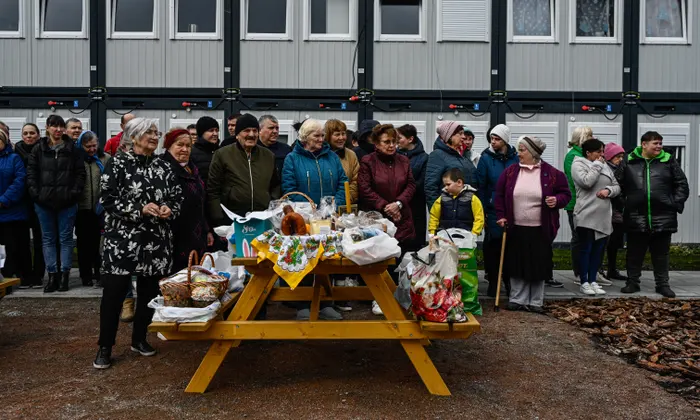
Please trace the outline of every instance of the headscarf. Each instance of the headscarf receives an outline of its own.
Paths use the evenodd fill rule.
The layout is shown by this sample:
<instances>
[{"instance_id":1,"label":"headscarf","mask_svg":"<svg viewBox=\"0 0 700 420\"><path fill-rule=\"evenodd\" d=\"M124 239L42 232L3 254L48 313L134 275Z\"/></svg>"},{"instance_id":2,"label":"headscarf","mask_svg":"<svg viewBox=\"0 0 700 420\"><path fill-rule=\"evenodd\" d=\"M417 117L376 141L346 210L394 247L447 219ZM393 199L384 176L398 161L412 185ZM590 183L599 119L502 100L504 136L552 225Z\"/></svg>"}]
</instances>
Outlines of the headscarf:
<instances>
[{"instance_id":1,"label":"headscarf","mask_svg":"<svg viewBox=\"0 0 700 420\"><path fill-rule=\"evenodd\" d=\"M90 133L96 137L96 135L93 131L86 130L81 133L77 141L76 140L76 145L79 149L83 151L85 155L85 160L88 164L93 160L97 165L101 174L104 173L104 166L102 162L99 158L97 152L94 156L89 156L84 150L82 145L83 137L88 133Z\"/></svg>"}]
</instances>

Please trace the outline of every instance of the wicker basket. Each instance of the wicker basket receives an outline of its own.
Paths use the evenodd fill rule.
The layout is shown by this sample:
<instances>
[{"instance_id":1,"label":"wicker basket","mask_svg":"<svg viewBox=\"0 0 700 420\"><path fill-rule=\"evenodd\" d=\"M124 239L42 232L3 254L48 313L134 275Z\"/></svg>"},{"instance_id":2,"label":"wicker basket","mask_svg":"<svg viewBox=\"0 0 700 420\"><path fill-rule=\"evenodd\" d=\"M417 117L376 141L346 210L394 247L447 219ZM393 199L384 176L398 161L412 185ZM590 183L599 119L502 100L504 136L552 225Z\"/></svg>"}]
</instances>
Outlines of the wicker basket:
<instances>
[{"instance_id":1,"label":"wicker basket","mask_svg":"<svg viewBox=\"0 0 700 420\"><path fill-rule=\"evenodd\" d=\"M188 269L188 276L191 298L193 307L205 307L217 300L225 293L228 287L228 279L221 276L208 274L209 279L205 281L192 281L192 271L198 271L198 267L192 267L191 260ZM212 268L215 268L214 258L210 253L205 253L200 262L200 267L204 262L208 256L212 263Z\"/></svg>"},{"instance_id":2,"label":"wicker basket","mask_svg":"<svg viewBox=\"0 0 700 420\"><path fill-rule=\"evenodd\" d=\"M192 250L189 256L188 269L188 276L180 282L170 281L175 275L163 279L159 282L159 286L164 299L164 305L171 307L191 307L191 293L190 284L191 278L189 269L191 266L193 259L198 259L198 255L196 251Z\"/></svg>"},{"instance_id":3,"label":"wicker basket","mask_svg":"<svg viewBox=\"0 0 700 420\"><path fill-rule=\"evenodd\" d=\"M280 201L289 198L289 196L294 195L299 195L307 199L308 201L311 205L313 211L315 211L317 207L315 203L309 196L305 194L300 192L296 192L292 191L284 195L280 198Z\"/></svg>"}]
</instances>

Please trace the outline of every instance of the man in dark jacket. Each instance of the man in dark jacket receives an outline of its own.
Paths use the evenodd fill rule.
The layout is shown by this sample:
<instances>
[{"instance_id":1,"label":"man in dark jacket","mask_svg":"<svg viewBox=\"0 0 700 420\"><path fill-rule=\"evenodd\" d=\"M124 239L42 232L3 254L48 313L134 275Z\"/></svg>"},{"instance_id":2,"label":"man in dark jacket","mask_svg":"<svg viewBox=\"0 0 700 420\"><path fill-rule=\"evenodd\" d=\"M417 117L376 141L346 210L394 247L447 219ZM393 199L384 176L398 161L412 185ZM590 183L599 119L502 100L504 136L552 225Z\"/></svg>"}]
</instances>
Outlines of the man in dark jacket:
<instances>
[{"instance_id":1,"label":"man in dark jacket","mask_svg":"<svg viewBox=\"0 0 700 420\"><path fill-rule=\"evenodd\" d=\"M272 115L264 115L259 118L258 122L260 127L259 134L259 140L258 145L264 147L273 152L275 156L275 165L277 173L281 174L285 159L291 152L293 150L288 144L279 142L279 123L276 117Z\"/></svg>"},{"instance_id":2,"label":"man in dark jacket","mask_svg":"<svg viewBox=\"0 0 700 420\"><path fill-rule=\"evenodd\" d=\"M497 223L495 204L495 198L496 186L502 173L511 165L518 164L519 160L515 148L509 145L511 131L506 125L501 124L494 127L490 132L490 146L482 153L477 166L476 176L477 180L477 196L481 200L486 218L486 234L483 245L485 270L489 280L488 296L495 297L497 288L497 283L502 241L503 230ZM503 273L503 280L508 291L509 278L507 273Z\"/></svg>"},{"instance_id":3,"label":"man in dark jacket","mask_svg":"<svg viewBox=\"0 0 700 420\"><path fill-rule=\"evenodd\" d=\"M689 198L689 188L687 179L678 162L668 153L663 150L662 142L663 138L659 133L651 131L644 134L641 139L641 146L636 148L630 155L622 176L621 184L626 200L624 220L628 235L627 267L628 273L627 285L621 289L622 293L634 293L640 291L640 279L643 260L648 248L650 252L656 285L656 292L666 297L676 297L669 285L669 253L672 234L678 231L677 213L683 213L685 201Z\"/></svg>"},{"instance_id":4,"label":"man in dark jacket","mask_svg":"<svg viewBox=\"0 0 700 420\"><path fill-rule=\"evenodd\" d=\"M197 140L193 146L190 159L198 169L201 178L206 185L208 181L209 168L214 154L219 148L219 123L213 118L205 116L199 119L196 124L197 136Z\"/></svg>"},{"instance_id":5,"label":"man in dark jacket","mask_svg":"<svg viewBox=\"0 0 700 420\"><path fill-rule=\"evenodd\" d=\"M275 156L271 151L258 145L259 125L257 120L253 115L244 114L237 121L235 132L238 143L222 148L215 153L211 163L209 179L207 186L209 216L213 226L218 226L231 223L222 210L221 204L242 217L248 212L266 210L271 200L280 198L280 181L275 169Z\"/></svg>"},{"instance_id":6,"label":"man in dark jacket","mask_svg":"<svg viewBox=\"0 0 700 420\"><path fill-rule=\"evenodd\" d=\"M357 156L359 162L361 162L362 158L367 155L375 151L375 147L370 140L370 136L374 127L375 127L381 124L375 120L363 120L360 124L358 132L358 146L353 149Z\"/></svg>"}]
</instances>

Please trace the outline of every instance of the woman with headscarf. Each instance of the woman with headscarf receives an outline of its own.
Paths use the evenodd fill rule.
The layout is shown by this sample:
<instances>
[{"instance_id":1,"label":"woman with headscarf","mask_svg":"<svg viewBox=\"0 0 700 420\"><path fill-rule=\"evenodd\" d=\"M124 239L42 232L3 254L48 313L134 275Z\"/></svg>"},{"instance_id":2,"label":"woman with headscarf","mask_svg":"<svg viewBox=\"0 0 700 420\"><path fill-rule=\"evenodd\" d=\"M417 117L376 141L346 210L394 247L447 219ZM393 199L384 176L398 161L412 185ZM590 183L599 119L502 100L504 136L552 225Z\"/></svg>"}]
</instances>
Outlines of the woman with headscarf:
<instances>
[{"instance_id":1,"label":"woman with headscarf","mask_svg":"<svg viewBox=\"0 0 700 420\"><path fill-rule=\"evenodd\" d=\"M182 198L182 190L168 163L162 157L154 155L161 135L154 119L136 118L127 123L121 142L125 152L119 153L108 164L102 177L102 204L105 210L105 229L102 265L103 279L103 295L100 308L100 323L99 348L92 367L103 369L111 367L111 354L116 338L122 304L132 281L132 276L136 276L138 294L131 341L131 350L145 356L153 356L156 352L145 339L154 311L146 306L159 292L158 280L170 274L172 263L172 238L171 221L179 215Z\"/></svg>"},{"instance_id":2,"label":"woman with headscarf","mask_svg":"<svg viewBox=\"0 0 700 420\"><path fill-rule=\"evenodd\" d=\"M102 151L98 146L98 137L93 131L83 131L76 142L76 147L83 150L84 162L86 173L85 185L79 201L75 227L77 239L77 253L80 276L83 286L93 286L93 280L100 285L100 275L101 257L99 253L101 233L103 225L103 215L104 209L99 201L101 194L100 180L110 156Z\"/></svg>"},{"instance_id":3,"label":"woman with headscarf","mask_svg":"<svg viewBox=\"0 0 700 420\"><path fill-rule=\"evenodd\" d=\"M506 229L507 235L506 256L511 282L508 310L522 310L543 313L545 281L551 278L553 268L552 263L552 245L559 228L559 209L564 208L571 198L566 177L563 173L541 159L547 144L535 137L523 136L518 139L519 164L508 167L500 176L496 189L495 205L498 225Z\"/></svg>"},{"instance_id":4,"label":"woman with headscarf","mask_svg":"<svg viewBox=\"0 0 700 420\"><path fill-rule=\"evenodd\" d=\"M427 205L430 208L441 194L443 186L442 181L442 176L447 170L455 168L460 169L465 177L465 183L473 187L477 186L476 172L476 168L470 158L463 156L460 150L465 138L464 129L458 122L452 121L442 121L437 129L439 140L436 140L433 151L429 156L426 170L425 183L425 193Z\"/></svg>"},{"instance_id":5,"label":"woman with headscarf","mask_svg":"<svg viewBox=\"0 0 700 420\"><path fill-rule=\"evenodd\" d=\"M32 252L30 258L31 265L27 280L24 285L36 288L43 288L43 279L46 269L43 252L42 236L41 227L34 207L34 203L28 193L29 187L25 181L25 202L27 209L27 216L28 228L31 232L32 241ZM25 168L28 166L29 157L32 153L34 149L39 143L40 135L40 131L37 125L32 123L27 123L22 128L22 140L15 144L15 152L22 158ZM25 287L21 285L20 288Z\"/></svg>"},{"instance_id":6,"label":"woman with headscarf","mask_svg":"<svg viewBox=\"0 0 700 420\"><path fill-rule=\"evenodd\" d=\"M44 257L49 276L44 292L68 291L70 271L72 266L74 242L73 235L78 202L85 184L85 171L83 153L74 144L73 140L65 134L66 124L62 117L54 114L47 118L46 125L47 137L41 139L30 155L27 170L27 181L30 195L35 204L35 209L41 226ZM60 255L61 267L57 267L57 242L60 242Z\"/></svg>"},{"instance_id":7,"label":"woman with headscarf","mask_svg":"<svg viewBox=\"0 0 700 420\"><path fill-rule=\"evenodd\" d=\"M183 193L180 215L171 222L173 234L173 264L172 271L176 272L187 267L189 254L193 249L201 256L206 252L207 246L212 246L214 242L214 237L205 218L205 206L206 192L205 185L199 174L198 168L190 159L193 143L187 129L172 129L166 134L164 144L166 151L163 156L164 160L170 164L170 170L175 174Z\"/></svg>"}]
</instances>

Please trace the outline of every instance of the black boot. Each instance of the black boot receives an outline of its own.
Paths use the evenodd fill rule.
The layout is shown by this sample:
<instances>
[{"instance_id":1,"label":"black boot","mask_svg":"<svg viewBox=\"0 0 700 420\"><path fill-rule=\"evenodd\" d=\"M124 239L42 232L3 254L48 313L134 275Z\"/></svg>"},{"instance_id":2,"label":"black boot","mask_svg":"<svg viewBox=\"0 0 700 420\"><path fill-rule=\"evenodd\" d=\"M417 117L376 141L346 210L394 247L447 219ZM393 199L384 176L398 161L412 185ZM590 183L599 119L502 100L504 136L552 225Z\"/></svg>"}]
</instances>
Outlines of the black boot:
<instances>
[{"instance_id":1,"label":"black boot","mask_svg":"<svg viewBox=\"0 0 700 420\"><path fill-rule=\"evenodd\" d=\"M615 269L616 270L609 270L607 274L607 279L612 280L616 280L627 281L628 279L626 276L622 275L619 271Z\"/></svg>"},{"instance_id":2,"label":"black boot","mask_svg":"<svg viewBox=\"0 0 700 420\"><path fill-rule=\"evenodd\" d=\"M57 273L48 273L48 280L46 285L44 289L44 293L50 293L54 292L58 289L59 285L59 274Z\"/></svg>"},{"instance_id":3,"label":"black boot","mask_svg":"<svg viewBox=\"0 0 700 420\"><path fill-rule=\"evenodd\" d=\"M60 286L58 289L59 292L65 292L69 290L69 279L70 271L66 271L62 273L60 281ZM57 278L60 274L56 274Z\"/></svg>"},{"instance_id":4,"label":"black boot","mask_svg":"<svg viewBox=\"0 0 700 420\"><path fill-rule=\"evenodd\" d=\"M628 282L626 286L621 289L621 292L627 294L635 293L641 291L641 287L637 284L631 283Z\"/></svg>"},{"instance_id":5,"label":"black boot","mask_svg":"<svg viewBox=\"0 0 700 420\"><path fill-rule=\"evenodd\" d=\"M656 287L656 293L658 293L662 295L667 298L674 298L677 296L676 295L668 285L664 286Z\"/></svg>"}]
</instances>

